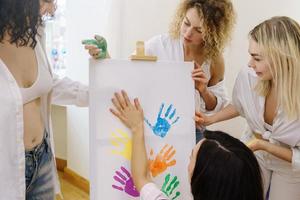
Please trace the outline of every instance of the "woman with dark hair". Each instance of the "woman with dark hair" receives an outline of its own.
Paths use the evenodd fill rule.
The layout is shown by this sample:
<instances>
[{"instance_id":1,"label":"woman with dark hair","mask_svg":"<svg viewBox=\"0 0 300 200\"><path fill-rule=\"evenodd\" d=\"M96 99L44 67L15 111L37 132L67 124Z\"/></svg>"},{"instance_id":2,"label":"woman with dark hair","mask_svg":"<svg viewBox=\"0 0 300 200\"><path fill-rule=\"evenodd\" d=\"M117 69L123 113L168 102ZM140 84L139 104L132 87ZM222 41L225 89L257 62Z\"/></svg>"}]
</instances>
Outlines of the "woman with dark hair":
<instances>
[{"instance_id":1,"label":"woman with dark hair","mask_svg":"<svg viewBox=\"0 0 300 200\"><path fill-rule=\"evenodd\" d=\"M260 170L259 165L252 151L246 147L243 143L225 133L218 131L208 131L203 135L206 137L196 144L191 154L188 169L190 180L192 194L195 200L263 200L263 190ZM141 199L146 200L167 200L168 198L157 187L151 180L148 168L148 162L145 145L144 136L144 120L143 111L137 99L134 99L134 104L131 103L126 93L123 90L121 94L116 93L112 100L115 108L109 110L125 124L132 132L132 155L131 166L134 183L141 195Z\"/></svg>"},{"instance_id":2,"label":"woman with dark hair","mask_svg":"<svg viewBox=\"0 0 300 200\"><path fill-rule=\"evenodd\" d=\"M59 192L59 187L55 165L52 130L51 126L50 109L50 104L75 104L79 106L87 106L88 102L88 88L67 78L59 79L53 74L45 53L43 26L43 17L54 13L57 4L52 0L0 0L0 112L0 195L0 199L11 200L29 200L34 199L53 200L55 197L55 192Z\"/></svg>"}]
</instances>

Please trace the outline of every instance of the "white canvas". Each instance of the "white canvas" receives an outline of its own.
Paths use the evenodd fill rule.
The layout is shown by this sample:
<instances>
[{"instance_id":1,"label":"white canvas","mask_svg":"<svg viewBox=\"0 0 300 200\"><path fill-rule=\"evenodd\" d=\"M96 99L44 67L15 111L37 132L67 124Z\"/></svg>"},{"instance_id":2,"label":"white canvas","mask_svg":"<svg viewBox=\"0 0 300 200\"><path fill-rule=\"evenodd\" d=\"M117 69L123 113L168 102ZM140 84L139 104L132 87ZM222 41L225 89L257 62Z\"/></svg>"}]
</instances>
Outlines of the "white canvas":
<instances>
[{"instance_id":1,"label":"white canvas","mask_svg":"<svg viewBox=\"0 0 300 200\"><path fill-rule=\"evenodd\" d=\"M90 60L90 169L91 191L91 199L96 200L105 199L114 200L139 199L138 193L132 186L130 168L130 155L131 133L119 120L110 113L109 108L112 108L111 98L113 97L114 92L120 92L122 89L126 91L131 99L138 97L144 111L145 121L145 136L147 151L150 160L154 160L163 148L162 157L165 157L165 161L161 159L159 167L152 171L154 176L153 181L169 195L170 199L178 195L177 199L191 200L187 169L192 148L195 144L195 124L193 119L195 110L194 93L194 83L191 77L191 72L193 68L193 63L175 62L158 62L115 60ZM170 165L164 170L160 168L167 163ZM157 118L161 109L160 119ZM177 175L177 179L173 178Z\"/></svg>"}]
</instances>

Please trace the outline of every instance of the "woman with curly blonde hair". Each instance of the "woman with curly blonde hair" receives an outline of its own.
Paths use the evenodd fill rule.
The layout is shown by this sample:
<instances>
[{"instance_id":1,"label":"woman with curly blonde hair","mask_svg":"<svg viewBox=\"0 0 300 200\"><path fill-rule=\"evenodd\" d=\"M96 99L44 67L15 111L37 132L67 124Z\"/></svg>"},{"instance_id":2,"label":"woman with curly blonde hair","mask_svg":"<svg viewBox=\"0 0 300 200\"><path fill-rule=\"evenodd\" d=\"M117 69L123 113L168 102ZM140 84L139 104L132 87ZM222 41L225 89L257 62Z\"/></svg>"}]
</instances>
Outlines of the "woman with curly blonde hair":
<instances>
[{"instance_id":1,"label":"woman with curly blonde hair","mask_svg":"<svg viewBox=\"0 0 300 200\"><path fill-rule=\"evenodd\" d=\"M235 14L231 0L183 0L179 5L173 21L170 26L169 34L158 35L146 42L145 47L146 54L158 56L158 60L179 61L190 61L195 63L195 68L192 73L192 77L195 82L195 91L196 111L200 111L206 113L215 112L223 108L228 101L224 84L224 60L222 55L224 47L229 40L235 21ZM202 137L203 130L197 130L196 139L198 142Z\"/></svg>"},{"instance_id":2,"label":"woman with curly blonde hair","mask_svg":"<svg viewBox=\"0 0 300 200\"><path fill-rule=\"evenodd\" d=\"M224 84L224 59L222 55L225 45L229 41L232 30L235 23L235 12L231 0L182 0L179 5L174 18L170 26L169 34L164 34L153 37L145 43L145 54L157 56L159 60L172 61L179 61L194 62L195 68L192 72L192 77L195 82L195 93L196 111L200 111L204 113L216 112L220 110L227 104L228 100ZM89 54L97 59L100 51L95 45L86 45L85 48L89 50ZM196 129L196 142L200 140L205 129Z\"/></svg>"}]
</instances>

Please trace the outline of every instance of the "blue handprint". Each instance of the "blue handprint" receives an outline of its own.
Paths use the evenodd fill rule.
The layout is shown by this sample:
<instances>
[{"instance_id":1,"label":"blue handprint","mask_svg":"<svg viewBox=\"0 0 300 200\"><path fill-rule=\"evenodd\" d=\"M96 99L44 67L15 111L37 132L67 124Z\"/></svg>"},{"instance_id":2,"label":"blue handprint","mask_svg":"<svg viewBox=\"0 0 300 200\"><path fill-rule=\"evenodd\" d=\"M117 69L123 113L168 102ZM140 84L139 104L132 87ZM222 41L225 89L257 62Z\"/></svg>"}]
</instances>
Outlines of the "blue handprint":
<instances>
[{"instance_id":1,"label":"blue handprint","mask_svg":"<svg viewBox=\"0 0 300 200\"><path fill-rule=\"evenodd\" d=\"M167 109L167 110L163 117L162 115L162 111L164 107L164 103L162 103L157 117L157 120L154 126L152 126L150 122L145 118L145 121L152 130L153 131L155 135L162 137L162 138L166 136L171 127L171 125L175 124L179 119L179 117L177 117L174 121L175 113L176 115L176 110L175 108L172 112L173 105L171 103Z\"/></svg>"}]
</instances>

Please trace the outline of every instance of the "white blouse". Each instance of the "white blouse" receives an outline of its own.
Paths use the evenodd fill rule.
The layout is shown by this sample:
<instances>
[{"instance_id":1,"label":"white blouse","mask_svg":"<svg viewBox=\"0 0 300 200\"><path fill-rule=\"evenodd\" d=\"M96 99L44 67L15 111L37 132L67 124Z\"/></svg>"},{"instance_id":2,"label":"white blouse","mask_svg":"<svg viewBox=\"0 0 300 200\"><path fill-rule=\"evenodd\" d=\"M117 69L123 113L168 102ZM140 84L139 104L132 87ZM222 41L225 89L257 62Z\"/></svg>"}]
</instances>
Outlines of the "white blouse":
<instances>
[{"instance_id":1,"label":"white blouse","mask_svg":"<svg viewBox=\"0 0 300 200\"><path fill-rule=\"evenodd\" d=\"M245 134L243 136L242 140L246 142L250 140L253 136L253 132L261 134L263 138L267 140L271 143L279 145L286 147L291 148L293 152L292 160L292 164L288 162L282 160L265 152L257 154L265 159L268 159L268 163L273 163L272 167L274 170L278 170L286 172L290 170L291 171L296 172L294 171L300 172L300 120L288 120L283 110L279 108L278 112L273 121L273 125L266 124L264 120L264 115L265 97L258 95L259 94L253 90L258 80L257 76L251 68L248 67L241 70L237 77L233 91L232 102L235 107L241 115L245 118L249 127Z\"/></svg>"},{"instance_id":2,"label":"white blouse","mask_svg":"<svg viewBox=\"0 0 300 200\"><path fill-rule=\"evenodd\" d=\"M156 35L145 43L145 54L150 55L157 56L158 60L165 61L179 61L184 62L184 53L183 44L182 40L178 39L172 39L168 34ZM223 80L215 85L208 87L208 90L216 96L217 100L217 104L214 110L210 111L206 110L205 102L204 101L197 90L195 90L195 94L196 110L201 112L206 113L216 112L220 110L226 105L228 104L229 100ZM208 80L211 78L210 67L210 61L203 62L202 68Z\"/></svg>"}]
</instances>

